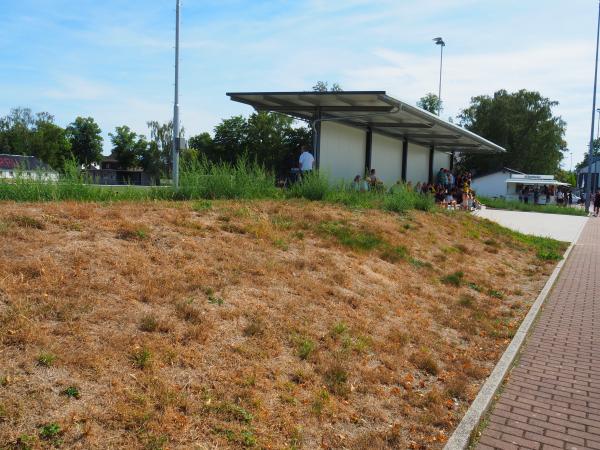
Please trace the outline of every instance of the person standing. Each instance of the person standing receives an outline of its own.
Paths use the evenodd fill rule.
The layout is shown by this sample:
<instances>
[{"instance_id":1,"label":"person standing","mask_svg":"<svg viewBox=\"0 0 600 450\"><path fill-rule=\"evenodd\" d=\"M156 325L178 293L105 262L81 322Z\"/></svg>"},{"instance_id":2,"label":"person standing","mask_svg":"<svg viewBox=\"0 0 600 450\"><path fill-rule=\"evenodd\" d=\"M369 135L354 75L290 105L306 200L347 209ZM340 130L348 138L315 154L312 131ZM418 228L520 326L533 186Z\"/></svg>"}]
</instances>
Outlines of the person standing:
<instances>
[{"instance_id":1,"label":"person standing","mask_svg":"<svg viewBox=\"0 0 600 450\"><path fill-rule=\"evenodd\" d=\"M563 191L559 189L556 194L556 200L558 205L560 206L564 206L564 193Z\"/></svg>"},{"instance_id":2,"label":"person standing","mask_svg":"<svg viewBox=\"0 0 600 450\"><path fill-rule=\"evenodd\" d=\"M299 167L302 174L311 172L313 170L314 166L315 159L313 155L309 151L308 147L304 146L302 148L301 154L299 158Z\"/></svg>"},{"instance_id":3,"label":"person standing","mask_svg":"<svg viewBox=\"0 0 600 450\"><path fill-rule=\"evenodd\" d=\"M600 190L598 190L595 195L593 200L594 208L594 216L597 218L600 212Z\"/></svg>"}]
</instances>

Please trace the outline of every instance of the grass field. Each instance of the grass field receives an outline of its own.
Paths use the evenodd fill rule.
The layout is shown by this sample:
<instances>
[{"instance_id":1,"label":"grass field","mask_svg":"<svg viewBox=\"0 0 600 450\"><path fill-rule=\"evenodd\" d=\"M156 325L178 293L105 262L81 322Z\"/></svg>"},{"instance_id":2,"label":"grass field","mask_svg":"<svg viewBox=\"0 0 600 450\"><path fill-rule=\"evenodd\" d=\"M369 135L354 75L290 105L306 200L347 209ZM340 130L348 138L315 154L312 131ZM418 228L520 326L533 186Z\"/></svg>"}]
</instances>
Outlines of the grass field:
<instances>
[{"instance_id":1,"label":"grass field","mask_svg":"<svg viewBox=\"0 0 600 450\"><path fill-rule=\"evenodd\" d=\"M566 207L555 205L536 205L532 203L526 203L501 199L494 199L483 197L479 199L481 203L490 208L516 211L537 212L551 214L559 214L579 216L588 216L584 209L577 207Z\"/></svg>"},{"instance_id":2,"label":"grass field","mask_svg":"<svg viewBox=\"0 0 600 450\"><path fill-rule=\"evenodd\" d=\"M0 217L0 448L161 449L265 448L280 449L348 448L355 449L441 448L512 337L567 244L527 237L463 213L409 211L402 214L375 209L359 209L299 199L287 200L83 203L79 202L1 203Z\"/></svg>"}]
</instances>

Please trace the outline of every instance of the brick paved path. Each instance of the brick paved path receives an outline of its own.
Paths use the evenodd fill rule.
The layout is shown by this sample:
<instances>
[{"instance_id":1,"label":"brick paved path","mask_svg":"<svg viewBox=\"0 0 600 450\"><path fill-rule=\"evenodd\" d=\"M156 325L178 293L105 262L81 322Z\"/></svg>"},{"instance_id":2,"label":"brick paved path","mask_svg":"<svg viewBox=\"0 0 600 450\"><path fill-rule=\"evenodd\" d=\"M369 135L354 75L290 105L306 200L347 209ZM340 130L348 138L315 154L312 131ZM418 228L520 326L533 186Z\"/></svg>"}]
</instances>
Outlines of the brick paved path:
<instances>
[{"instance_id":1,"label":"brick paved path","mask_svg":"<svg viewBox=\"0 0 600 450\"><path fill-rule=\"evenodd\" d=\"M582 234L565 265L533 331L526 344L518 365L513 369L508 382L495 407L477 449L600 449L600 219L591 218L585 227Z\"/></svg>"}]
</instances>

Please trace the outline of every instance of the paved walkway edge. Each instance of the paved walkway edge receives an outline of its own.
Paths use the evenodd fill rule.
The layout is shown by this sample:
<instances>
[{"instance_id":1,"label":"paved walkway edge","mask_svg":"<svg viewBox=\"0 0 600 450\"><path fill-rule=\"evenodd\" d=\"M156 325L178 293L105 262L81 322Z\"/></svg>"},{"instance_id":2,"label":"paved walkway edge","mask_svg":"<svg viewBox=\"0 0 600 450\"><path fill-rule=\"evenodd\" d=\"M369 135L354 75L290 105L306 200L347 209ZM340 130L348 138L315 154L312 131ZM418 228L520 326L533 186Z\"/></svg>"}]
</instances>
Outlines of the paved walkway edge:
<instances>
[{"instance_id":1,"label":"paved walkway edge","mask_svg":"<svg viewBox=\"0 0 600 450\"><path fill-rule=\"evenodd\" d=\"M493 402L495 396L512 367L513 363L518 355L532 327L572 250L576 244L584 228L582 225L575 239L565 252L563 259L559 262L522 323L505 352L484 384L463 418L445 446L443 450L463 450L468 448L474 433L485 416Z\"/></svg>"}]
</instances>

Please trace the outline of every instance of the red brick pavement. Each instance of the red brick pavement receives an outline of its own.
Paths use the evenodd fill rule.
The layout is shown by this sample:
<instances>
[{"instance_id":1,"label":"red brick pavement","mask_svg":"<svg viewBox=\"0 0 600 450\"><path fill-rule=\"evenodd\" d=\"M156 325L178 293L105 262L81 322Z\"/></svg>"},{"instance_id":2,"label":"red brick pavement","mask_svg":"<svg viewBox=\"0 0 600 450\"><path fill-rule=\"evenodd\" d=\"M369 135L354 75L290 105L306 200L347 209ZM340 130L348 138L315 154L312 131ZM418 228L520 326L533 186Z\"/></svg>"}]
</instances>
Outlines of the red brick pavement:
<instances>
[{"instance_id":1,"label":"red brick pavement","mask_svg":"<svg viewBox=\"0 0 600 450\"><path fill-rule=\"evenodd\" d=\"M591 218L588 222L561 273L527 342L517 365L512 371L505 388L495 406L477 447L478 450L501 449L600 449L600 219Z\"/></svg>"}]
</instances>

